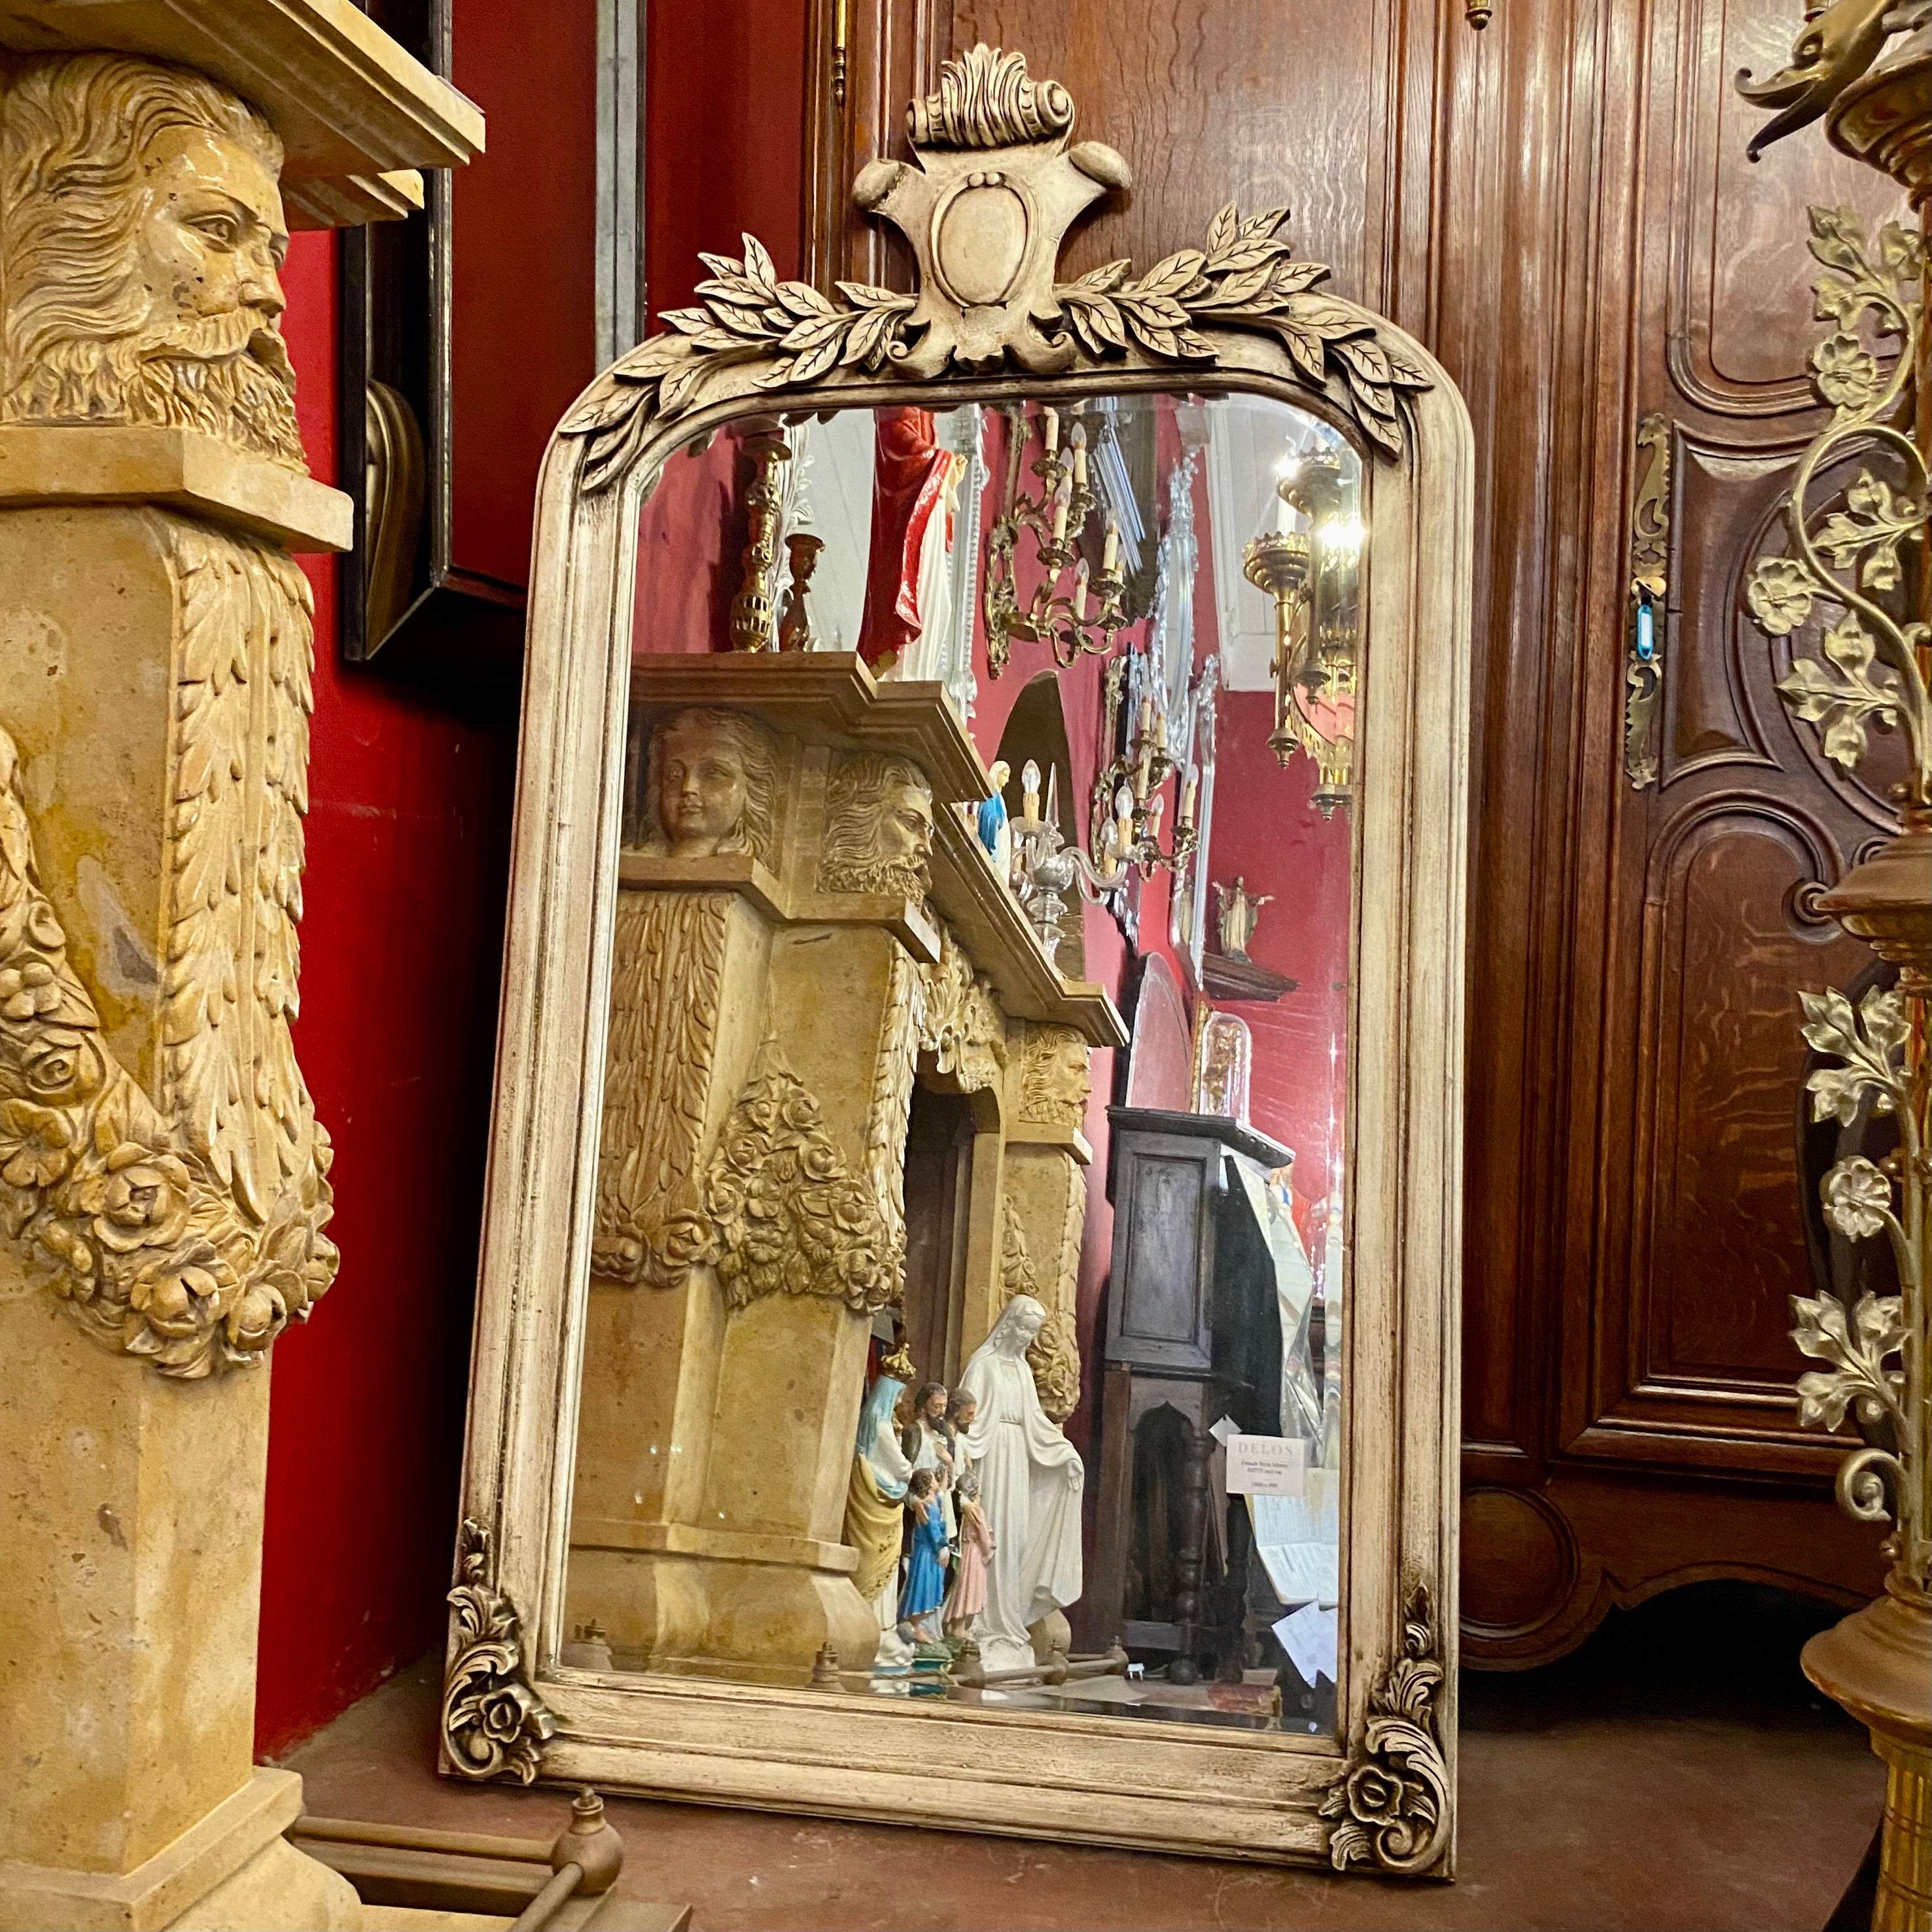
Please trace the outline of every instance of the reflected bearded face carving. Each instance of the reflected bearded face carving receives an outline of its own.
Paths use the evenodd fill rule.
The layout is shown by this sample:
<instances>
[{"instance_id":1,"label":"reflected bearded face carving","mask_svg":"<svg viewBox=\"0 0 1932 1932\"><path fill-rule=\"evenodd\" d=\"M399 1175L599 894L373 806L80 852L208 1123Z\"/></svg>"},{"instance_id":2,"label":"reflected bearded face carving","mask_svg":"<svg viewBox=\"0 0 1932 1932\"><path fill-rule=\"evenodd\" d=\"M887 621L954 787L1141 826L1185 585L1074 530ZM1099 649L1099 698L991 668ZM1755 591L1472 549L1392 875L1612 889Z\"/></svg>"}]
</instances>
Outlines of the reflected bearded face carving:
<instances>
[{"instance_id":1,"label":"reflected bearded face carving","mask_svg":"<svg viewBox=\"0 0 1932 1932\"><path fill-rule=\"evenodd\" d=\"M278 188L281 143L266 122L237 97L202 76L154 62L91 53L22 62L0 109L0 289L5 291L4 368L0 367L0 422L154 424L200 430L296 471L306 470L292 404L294 378L278 326L285 302L278 276L288 240Z\"/></svg>"},{"instance_id":2,"label":"reflected bearded face carving","mask_svg":"<svg viewBox=\"0 0 1932 1932\"><path fill-rule=\"evenodd\" d=\"M764 860L769 851L775 764L769 736L760 725L736 713L712 709L694 709L678 713L658 728L650 742L647 793L654 806L654 823L646 839L647 848L676 858L704 858L722 854L748 854Z\"/></svg>"},{"instance_id":3,"label":"reflected bearded face carving","mask_svg":"<svg viewBox=\"0 0 1932 1932\"><path fill-rule=\"evenodd\" d=\"M818 883L820 890L883 894L922 902L928 888L933 820L930 789L918 769L905 760L876 754L861 754L846 758L836 768L829 788L827 824Z\"/></svg>"}]
</instances>

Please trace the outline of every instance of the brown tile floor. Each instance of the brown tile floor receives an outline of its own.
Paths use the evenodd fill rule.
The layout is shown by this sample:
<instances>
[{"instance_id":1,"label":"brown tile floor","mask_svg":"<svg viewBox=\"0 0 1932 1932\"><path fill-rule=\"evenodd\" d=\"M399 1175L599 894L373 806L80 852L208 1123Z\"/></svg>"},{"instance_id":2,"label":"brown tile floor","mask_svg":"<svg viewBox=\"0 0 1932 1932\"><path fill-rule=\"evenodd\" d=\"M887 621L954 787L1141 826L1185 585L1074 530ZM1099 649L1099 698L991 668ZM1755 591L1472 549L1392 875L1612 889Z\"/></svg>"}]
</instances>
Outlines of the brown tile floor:
<instances>
[{"instance_id":1,"label":"brown tile floor","mask_svg":"<svg viewBox=\"0 0 1932 1932\"><path fill-rule=\"evenodd\" d=\"M1576 1656L1535 1673L1463 1676L1460 1880L1454 1886L1405 1886L1310 1872L635 1801L613 1801L611 1814L627 1844L625 1893L691 1901L698 1932L1044 1932L1072 1928L1130 1932L1348 1928L1584 1928L1586 1932L1816 1932L1859 1863L1878 1816L1882 1779L1858 1730L1809 1690L1796 1667L1797 1646L1829 1613L1750 1586L1708 1585L1678 1592L1610 1621ZM374 1693L290 1757L314 1813L548 1837L566 1816L559 1793L461 1787L438 1779L431 1768L436 1696L427 1664Z\"/></svg>"}]
</instances>

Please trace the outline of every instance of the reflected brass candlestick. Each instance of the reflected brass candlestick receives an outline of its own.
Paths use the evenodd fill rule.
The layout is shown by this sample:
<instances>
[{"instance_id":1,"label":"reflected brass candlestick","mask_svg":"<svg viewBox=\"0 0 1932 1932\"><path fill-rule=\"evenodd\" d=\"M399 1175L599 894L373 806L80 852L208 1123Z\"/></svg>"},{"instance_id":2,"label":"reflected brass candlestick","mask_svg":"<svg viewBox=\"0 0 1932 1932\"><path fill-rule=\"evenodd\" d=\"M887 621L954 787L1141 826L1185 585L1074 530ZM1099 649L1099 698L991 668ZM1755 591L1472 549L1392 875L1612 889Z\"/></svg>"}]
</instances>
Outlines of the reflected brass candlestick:
<instances>
[{"instance_id":1,"label":"reflected brass candlestick","mask_svg":"<svg viewBox=\"0 0 1932 1932\"><path fill-rule=\"evenodd\" d=\"M1012 637L1049 643L1058 666L1068 668L1082 655L1105 656L1127 620L1124 608L1125 576L1119 565L1119 528L1110 514L1106 519L1101 568L1093 574L1078 554L1080 536L1099 500L1088 482L1088 435L1082 418L1072 417L1062 448L1058 412L1050 406L1040 412L1042 450L1030 466L1042 484L1039 495L1029 495L1020 485L1018 472L1031 428L1023 409L1012 406L1004 412L1010 436L1006 508L988 533L986 580L982 607L987 633L988 675L997 679L1006 667ZM1025 609L1018 604L1016 584L1016 559L1022 532L1031 531L1042 576ZM1071 586L1062 585L1071 568ZM1100 600L1090 613L1089 598Z\"/></svg>"},{"instance_id":2,"label":"reflected brass candlestick","mask_svg":"<svg viewBox=\"0 0 1932 1932\"><path fill-rule=\"evenodd\" d=\"M1300 728L1292 696L1294 676L1305 646L1307 613L1305 595L1310 566L1310 541L1304 533L1276 532L1251 540L1243 552L1244 569L1248 580L1274 598L1276 611L1276 641L1270 668L1275 686L1274 726L1267 743L1281 764L1287 765L1297 750L1304 748L1304 728Z\"/></svg>"},{"instance_id":3,"label":"reflected brass candlestick","mask_svg":"<svg viewBox=\"0 0 1932 1932\"><path fill-rule=\"evenodd\" d=\"M744 494L749 515L749 537L743 556L741 586L730 608L729 629L734 649L741 652L762 651L773 648L773 608L770 584L777 554L780 502L778 472L780 464L789 460L790 448L775 436L747 438L746 446L754 462L754 478Z\"/></svg>"}]
</instances>

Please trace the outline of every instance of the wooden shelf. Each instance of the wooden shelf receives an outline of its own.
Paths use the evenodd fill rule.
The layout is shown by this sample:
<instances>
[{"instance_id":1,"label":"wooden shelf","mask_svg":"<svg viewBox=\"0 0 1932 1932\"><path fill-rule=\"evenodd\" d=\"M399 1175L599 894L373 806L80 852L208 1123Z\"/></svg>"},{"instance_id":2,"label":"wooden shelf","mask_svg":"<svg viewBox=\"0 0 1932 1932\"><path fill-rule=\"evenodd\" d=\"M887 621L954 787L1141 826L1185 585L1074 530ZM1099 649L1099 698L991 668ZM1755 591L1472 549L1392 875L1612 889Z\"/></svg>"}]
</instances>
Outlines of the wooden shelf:
<instances>
[{"instance_id":1,"label":"wooden shelf","mask_svg":"<svg viewBox=\"0 0 1932 1932\"><path fill-rule=\"evenodd\" d=\"M1202 965L1202 982L1207 992L1216 998L1233 1001L1275 1003L1297 987L1298 981L1246 960L1238 960L1218 952L1204 953Z\"/></svg>"},{"instance_id":2,"label":"wooden shelf","mask_svg":"<svg viewBox=\"0 0 1932 1932\"><path fill-rule=\"evenodd\" d=\"M911 758L924 770L932 788L935 808L961 800L978 803L992 790L991 776L938 682L880 682L856 653L754 652L650 656L633 661L633 701L650 706L720 705L747 710L782 732Z\"/></svg>"}]
</instances>

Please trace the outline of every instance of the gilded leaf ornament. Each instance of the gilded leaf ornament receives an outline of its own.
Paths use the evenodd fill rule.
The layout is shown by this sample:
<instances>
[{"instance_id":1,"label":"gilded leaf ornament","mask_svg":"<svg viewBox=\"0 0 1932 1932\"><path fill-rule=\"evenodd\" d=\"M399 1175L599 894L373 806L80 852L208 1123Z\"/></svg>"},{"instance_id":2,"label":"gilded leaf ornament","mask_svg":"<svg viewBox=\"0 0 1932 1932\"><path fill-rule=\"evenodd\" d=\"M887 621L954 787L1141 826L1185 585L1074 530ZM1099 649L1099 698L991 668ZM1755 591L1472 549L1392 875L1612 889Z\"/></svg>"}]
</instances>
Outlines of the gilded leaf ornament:
<instances>
[{"instance_id":1,"label":"gilded leaf ornament","mask_svg":"<svg viewBox=\"0 0 1932 1932\"><path fill-rule=\"evenodd\" d=\"M538 1776L544 1746L556 1730L556 1719L526 1682L520 1620L510 1601L496 1587L493 1539L488 1528L466 1518L460 1531L456 1582L447 1599L454 1612L456 1651L446 1674L441 1729L448 1759L458 1775L478 1780L503 1778L529 1786Z\"/></svg>"},{"instance_id":2,"label":"gilded leaf ornament","mask_svg":"<svg viewBox=\"0 0 1932 1932\"><path fill-rule=\"evenodd\" d=\"M1402 1649L1380 1684L1370 1695L1364 1752L1331 1790L1321 1808L1322 1816L1335 1821L1328 1845L1330 1862L1337 1871L1363 1863L1390 1874L1419 1876L1440 1861L1448 1845L1454 1811L1447 1767L1436 1732L1435 1702L1444 1677L1433 1628L1431 1600L1425 1587L1412 1591L1403 1622Z\"/></svg>"},{"instance_id":3,"label":"gilded leaf ornament","mask_svg":"<svg viewBox=\"0 0 1932 1932\"><path fill-rule=\"evenodd\" d=\"M1061 240L1074 218L1106 191L1131 185L1126 163L1100 142L1070 143L1074 108L1064 88L1028 77L1023 56L980 46L943 67L939 90L908 110L908 135L915 161L874 160L854 184L858 205L901 229L919 262L916 295L842 280L836 301L807 284L779 279L768 249L747 234L742 258L707 254L697 305L665 313L667 328L616 362L561 424L561 434L585 439L583 488L607 489L632 466L653 428L746 385L771 391L831 386L883 372L920 380L1014 368L1040 374L1114 361L1207 369L1221 358L1214 329L1259 332L1280 341L1302 380L1342 406L1374 448L1399 458L1406 442L1402 396L1430 386L1432 377L1364 311L1316 289L1330 269L1295 257L1281 234L1288 211L1278 207L1243 217L1232 203L1214 218L1204 247L1172 254L1138 279L1123 259L1064 284L1054 280Z\"/></svg>"}]
</instances>

